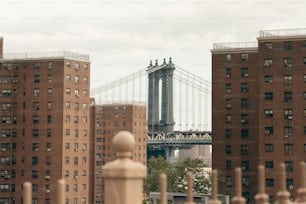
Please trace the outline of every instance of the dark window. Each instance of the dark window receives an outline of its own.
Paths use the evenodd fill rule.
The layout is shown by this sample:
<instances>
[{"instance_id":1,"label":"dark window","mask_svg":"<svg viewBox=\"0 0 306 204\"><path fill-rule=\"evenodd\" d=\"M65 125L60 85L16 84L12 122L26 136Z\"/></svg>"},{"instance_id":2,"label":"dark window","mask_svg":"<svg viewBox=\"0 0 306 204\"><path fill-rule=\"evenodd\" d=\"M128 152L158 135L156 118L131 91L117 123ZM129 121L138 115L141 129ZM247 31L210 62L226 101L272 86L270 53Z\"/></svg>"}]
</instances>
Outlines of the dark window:
<instances>
[{"instance_id":1,"label":"dark window","mask_svg":"<svg viewBox=\"0 0 306 204\"><path fill-rule=\"evenodd\" d=\"M32 165L38 165L38 157L34 156L33 158L32 156Z\"/></svg>"},{"instance_id":2,"label":"dark window","mask_svg":"<svg viewBox=\"0 0 306 204\"><path fill-rule=\"evenodd\" d=\"M285 164L286 172L293 172L293 161L285 161Z\"/></svg>"},{"instance_id":3,"label":"dark window","mask_svg":"<svg viewBox=\"0 0 306 204\"><path fill-rule=\"evenodd\" d=\"M266 109L264 113L265 113L265 117L268 118L272 118L273 116L273 110L271 109Z\"/></svg>"},{"instance_id":4,"label":"dark window","mask_svg":"<svg viewBox=\"0 0 306 204\"><path fill-rule=\"evenodd\" d=\"M226 138L231 138L232 134L232 130L230 129L226 129L225 134Z\"/></svg>"},{"instance_id":5,"label":"dark window","mask_svg":"<svg viewBox=\"0 0 306 204\"><path fill-rule=\"evenodd\" d=\"M226 169L228 170L232 169L232 161L228 160L226 160Z\"/></svg>"},{"instance_id":6,"label":"dark window","mask_svg":"<svg viewBox=\"0 0 306 204\"><path fill-rule=\"evenodd\" d=\"M273 100L273 92L266 92L264 93L265 99L266 100Z\"/></svg>"},{"instance_id":7,"label":"dark window","mask_svg":"<svg viewBox=\"0 0 306 204\"><path fill-rule=\"evenodd\" d=\"M242 129L241 132L241 138L245 139L249 138L249 130L247 129Z\"/></svg>"},{"instance_id":8,"label":"dark window","mask_svg":"<svg viewBox=\"0 0 306 204\"><path fill-rule=\"evenodd\" d=\"M226 108L227 109L231 109L232 107L231 103L231 99L226 99L225 109Z\"/></svg>"},{"instance_id":9,"label":"dark window","mask_svg":"<svg viewBox=\"0 0 306 204\"><path fill-rule=\"evenodd\" d=\"M52 117L53 116L49 115L47 117L47 123L50 124L52 123Z\"/></svg>"},{"instance_id":10,"label":"dark window","mask_svg":"<svg viewBox=\"0 0 306 204\"><path fill-rule=\"evenodd\" d=\"M245 93L249 91L249 87L248 83L242 83L241 86L241 92Z\"/></svg>"},{"instance_id":11,"label":"dark window","mask_svg":"<svg viewBox=\"0 0 306 204\"><path fill-rule=\"evenodd\" d=\"M292 50L292 42L290 41L285 41L284 44L284 50Z\"/></svg>"},{"instance_id":12,"label":"dark window","mask_svg":"<svg viewBox=\"0 0 306 204\"><path fill-rule=\"evenodd\" d=\"M232 87L231 89L231 84L227 83L226 86L226 93L231 93Z\"/></svg>"},{"instance_id":13,"label":"dark window","mask_svg":"<svg viewBox=\"0 0 306 204\"><path fill-rule=\"evenodd\" d=\"M249 150L249 146L247 145L241 145L241 155L248 155Z\"/></svg>"},{"instance_id":14,"label":"dark window","mask_svg":"<svg viewBox=\"0 0 306 204\"><path fill-rule=\"evenodd\" d=\"M274 167L274 162L272 161L265 161L265 168L268 169L273 169Z\"/></svg>"},{"instance_id":15,"label":"dark window","mask_svg":"<svg viewBox=\"0 0 306 204\"><path fill-rule=\"evenodd\" d=\"M248 171L249 169L249 161L248 160L245 160L241 161L241 170L244 171Z\"/></svg>"},{"instance_id":16,"label":"dark window","mask_svg":"<svg viewBox=\"0 0 306 204\"><path fill-rule=\"evenodd\" d=\"M273 80L273 79L272 75L265 75L264 78L265 83L267 84L271 84Z\"/></svg>"},{"instance_id":17,"label":"dark window","mask_svg":"<svg viewBox=\"0 0 306 204\"><path fill-rule=\"evenodd\" d=\"M292 178L288 178L287 180L286 178L286 186L288 190L293 190L294 188L294 180Z\"/></svg>"},{"instance_id":18,"label":"dark window","mask_svg":"<svg viewBox=\"0 0 306 204\"><path fill-rule=\"evenodd\" d=\"M231 145L226 145L226 155L230 155L232 152Z\"/></svg>"},{"instance_id":19,"label":"dark window","mask_svg":"<svg viewBox=\"0 0 306 204\"><path fill-rule=\"evenodd\" d=\"M241 69L241 77L248 77L249 76L248 69L249 68L244 68L246 67L242 68Z\"/></svg>"},{"instance_id":20,"label":"dark window","mask_svg":"<svg viewBox=\"0 0 306 204\"><path fill-rule=\"evenodd\" d=\"M284 109L284 119L287 120L292 120L293 116L293 110L291 109Z\"/></svg>"},{"instance_id":21,"label":"dark window","mask_svg":"<svg viewBox=\"0 0 306 204\"><path fill-rule=\"evenodd\" d=\"M39 83L40 81L40 75L34 75L34 83Z\"/></svg>"},{"instance_id":22,"label":"dark window","mask_svg":"<svg viewBox=\"0 0 306 204\"><path fill-rule=\"evenodd\" d=\"M293 144L284 144L284 153L287 154L292 154L293 152Z\"/></svg>"},{"instance_id":23,"label":"dark window","mask_svg":"<svg viewBox=\"0 0 306 204\"><path fill-rule=\"evenodd\" d=\"M248 61L248 53L241 53L241 61Z\"/></svg>"},{"instance_id":24,"label":"dark window","mask_svg":"<svg viewBox=\"0 0 306 204\"><path fill-rule=\"evenodd\" d=\"M244 109L249 109L249 99L247 98L242 98L241 101L241 108Z\"/></svg>"},{"instance_id":25,"label":"dark window","mask_svg":"<svg viewBox=\"0 0 306 204\"><path fill-rule=\"evenodd\" d=\"M241 124L248 124L249 120L249 115L247 114L241 114Z\"/></svg>"},{"instance_id":26,"label":"dark window","mask_svg":"<svg viewBox=\"0 0 306 204\"><path fill-rule=\"evenodd\" d=\"M291 126L285 126L284 129L284 137L288 137L292 136L293 132L293 127Z\"/></svg>"},{"instance_id":27,"label":"dark window","mask_svg":"<svg viewBox=\"0 0 306 204\"><path fill-rule=\"evenodd\" d=\"M231 68L226 68L226 78L230 78L232 73L231 72Z\"/></svg>"},{"instance_id":28,"label":"dark window","mask_svg":"<svg viewBox=\"0 0 306 204\"><path fill-rule=\"evenodd\" d=\"M271 51L272 47L272 42L266 42L265 44L265 48L268 49L270 49Z\"/></svg>"},{"instance_id":29,"label":"dark window","mask_svg":"<svg viewBox=\"0 0 306 204\"><path fill-rule=\"evenodd\" d=\"M265 183L266 183L266 187L273 187L274 185L274 179L270 178L266 178Z\"/></svg>"},{"instance_id":30,"label":"dark window","mask_svg":"<svg viewBox=\"0 0 306 204\"><path fill-rule=\"evenodd\" d=\"M284 92L284 101L287 102L292 102L292 92Z\"/></svg>"},{"instance_id":31,"label":"dark window","mask_svg":"<svg viewBox=\"0 0 306 204\"><path fill-rule=\"evenodd\" d=\"M265 152L273 152L274 150L274 148L273 144L265 144Z\"/></svg>"},{"instance_id":32,"label":"dark window","mask_svg":"<svg viewBox=\"0 0 306 204\"><path fill-rule=\"evenodd\" d=\"M32 179L37 179L38 177L38 171L36 170L32 170Z\"/></svg>"}]
</instances>

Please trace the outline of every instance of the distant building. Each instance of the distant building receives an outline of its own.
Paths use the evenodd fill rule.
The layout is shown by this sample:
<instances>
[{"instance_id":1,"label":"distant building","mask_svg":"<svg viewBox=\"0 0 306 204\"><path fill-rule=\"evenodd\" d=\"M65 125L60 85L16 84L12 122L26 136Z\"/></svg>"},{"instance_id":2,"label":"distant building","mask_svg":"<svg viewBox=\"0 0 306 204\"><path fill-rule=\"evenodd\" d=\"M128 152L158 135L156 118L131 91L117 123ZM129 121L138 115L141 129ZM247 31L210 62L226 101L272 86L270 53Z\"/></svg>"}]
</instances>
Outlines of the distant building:
<instances>
[{"instance_id":1,"label":"distant building","mask_svg":"<svg viewBox=\"0 0 306 204\"><path fill-rule=\"evenodd\" d=\"M118 104L96 105L91 105L91 119L94 126L91 133L93 141L94 147L92 150L92 161L94 161L92 175L95 175L91 178L94 189L92 190L93 204L102 204L104 196L104 186L102 176L102 166L107 162L115 160L116 156L112 146L112 139L118 132L123 130L130 131L134 136L136 141L135 150L133 153L133 160L146 165L147 156L146 155L147 150L146 139L147 126L146 117L146 108L144 105L130 104Z\"/></svg>"},{"instance_id":2,"label":"distant building","mask_svg":"<svg viewBox=\"0 0 306 204\"><path fill-rule=\"evenodd\" d=\"M89 203L89 141L90 73L90 67L89 56L70 52L50 52L7 54L1 60L4 40L0 38L0 112L1 125L0 130L0 203L22 203L22 183L26 181L32 182L33 198L33 204L42 203L48 204L55 203L57 179L65 178L66 183L66 203Z\"/></svg>"},{"instance_id":3,"label":"distant building","mask_svg":"<svg viewBox=\"0 0 306 204\"><path fill-rule=\"evenodd\" d=\"M273 30L261 31L255 43L226 43L214 44L212 51L212 75L213 85L212 106L213 116L212 120L213 144L213 158L212 165L214 169L218 169L225 178L226 184L222 187L226 190L233 191L234 171L235 167L242 167L242 177L243 195L250 203L254 203L253 197L257 192L257 165L264 165L266 169L266 190L272 202L278 190L275 186L280 186L279 173L278 169L281 162L285 162L287 174L286 185L292 195L297 196L293 190L299 188L301 180L298 174L300 160L304 162L306 155L306 73L306 29L290 29L286 30Z\"/></svg>"},{"instance_id":4,"label":"distant building","mask_svg":"<svg viewBox=\"0 0 306 204\"><path fill-rule=\"evenodd\" d=\"M207 167L211 167L212 157L211 145L195 145L188 149L183 149L179 150L179 154L178 155L179 161L182 161L188 158L194 159L197 158L203 160L203 162Z\"/></svg>"}]
</instances>

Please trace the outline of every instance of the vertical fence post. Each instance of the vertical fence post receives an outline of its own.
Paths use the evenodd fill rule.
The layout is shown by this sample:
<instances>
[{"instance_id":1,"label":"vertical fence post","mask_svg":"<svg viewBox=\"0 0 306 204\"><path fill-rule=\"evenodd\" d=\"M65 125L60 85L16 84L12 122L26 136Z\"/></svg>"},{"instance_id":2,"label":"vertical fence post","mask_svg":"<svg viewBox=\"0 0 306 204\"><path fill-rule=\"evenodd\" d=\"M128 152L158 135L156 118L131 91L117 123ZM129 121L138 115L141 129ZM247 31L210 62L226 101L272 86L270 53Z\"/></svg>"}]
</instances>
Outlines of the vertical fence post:
<instances>
[{"instance_id":1,"label":"vertical fence post","mask_svg":"<svg viewBox=\"0 0 306 204\"><path fill-rule=\"evenodd\" d=\"M279 177L280 183L280 189L277 193L276 195L276 199L275 204L289 204L293 203L289 200L290 194L286 189L286 174L285 165L286 164L282 163L280 165L280 179Z\"/></svg>"},{"instance_id":2,"label":"vertical fence post","mask_svg":"<svg viewBox=\"0 0 306 204\"><path fill-rule=\"evenodd\" d=\"M300 187L298 191L298 195L295 201L296 204L306 204L306 185L305 181L306 177L305 172L305 162L301 161L303 162L300 162Z\"/></svg>"},{"instance_id":3,"label":"vertical fence post","mask_svg":"<svg viewBox=\"0 0 306 204\"><path fill-rule=\"evenodd\" d=\"M265 192L265 172L264 166L260 165L258 167L258 192L256 196L255 197L255 203L258 204L269 204L268 196Z\"/></svg>"},{"instance_id":4,"label":"vertical fence post","mask_svg":"<svg viewBox=\"0 0 306 204\"><path fill-rule=\"evenodd\" d=\"M131 161L132 151L134 150L135 142L134 136L130 132L124 131L120 131L113 139L113 148L117 153L118 159L114 161L110 162L103 166L102 174L104 178L105 190L104 198L105 204L142 204L143 198L143 180L146 175L146 167L139 163Z\"/></svg>"},{"instance_id":5,"label":"vertical fence post","mask_svg":"<svg viewBox=\"0 0 306 204\"><path fill-rule=\"evenodd\" d=\"M23 204L32 204L32 186L31 182L24 182L23 187Z\"/></svg>"},{"instance_id":6,"label":"vertical fence post","mask_svg":"<svg viewBox=\"0 0 306 204\"><path fill-rule=\"evenodd\" d=\"M211 198L208 203L209 204L221 204L221 202L222 201L218 200L218 175L217 170L212 170L212 189Z\"/></svg>"},{"instance_id":7,"label":"vertical fence post","mask_svg":"<svg viewBox=\"0 0 306 204\"><path fill-rule=\"evenodd\" d=\"M63 179L59 179L57 182L57 204L65 204L65 180Z\"/></svg>"},{"instance_id":8,"label":"vertical fence post","mask_svg":"<svg viewBox=\"0 0 306 204\"><path fill-rule=\"evenodd\" d=\"M232 199L232 203L235 204L245 204L245 200L242 196L242 190L241 173L241 168L238 168L238 166L235 170L235 186L236 192L235 190L235 195Z\"/></svg>"},{"instance_id":9,"label":"vertical fence post","mask_svg":"<svg viewBox=\"0 0 306 204\"><path fill-rule=\"evenodd\" d=\"M187 172L187 198L185 204L194 204L193 199L193 176L192 172Z\"/></svg>"},{"instance_id":10,"label":"vertical fence post","mask_svg":"<svg viewBox=\"0 0 306 204\"><path fill-rule=\"evenodd\" d=\"M161 174L160 177L160 204L167 204L167 178L166 174Z\"/></svg>"}]
</instances>

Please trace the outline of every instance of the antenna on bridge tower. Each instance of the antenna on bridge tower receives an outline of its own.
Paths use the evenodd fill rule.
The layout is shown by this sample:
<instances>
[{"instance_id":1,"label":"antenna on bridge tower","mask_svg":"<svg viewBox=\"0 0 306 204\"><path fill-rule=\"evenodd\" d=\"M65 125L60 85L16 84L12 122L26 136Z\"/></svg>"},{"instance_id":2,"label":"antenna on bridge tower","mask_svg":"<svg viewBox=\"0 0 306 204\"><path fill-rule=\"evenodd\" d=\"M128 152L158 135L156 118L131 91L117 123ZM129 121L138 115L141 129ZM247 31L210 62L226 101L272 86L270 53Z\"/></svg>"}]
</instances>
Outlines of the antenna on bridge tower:
<instances>
[{"instance_id":1,"label":"antenna on bridge tower","mask_svg":"<svg viewBox=\"0 0 306 204\"><path fill-rule=\"evenodd\" d=\"M169 64L172 64L172 57L170 57L169 60Z\"/></svg>"},{"instance_id":2,"label":"antenna on bridge tower","mask_svg":"<svg viewBox=\"0 0 306 204\"><path fill-rule=\"evenodd\" d=\"M163 65L166 65L166 58L164 58L163 61Z\"/></svg>"},{"instance_id":3,"label":"antenna on bridge tower","mask_svg":"<svg viewBox=\"0 0 306 204\"><path fill-rule=\"evenodd\" d=\"M150 60L150 63L148 68L153 66L152 60Z\"/></svg>"}]
</instances>

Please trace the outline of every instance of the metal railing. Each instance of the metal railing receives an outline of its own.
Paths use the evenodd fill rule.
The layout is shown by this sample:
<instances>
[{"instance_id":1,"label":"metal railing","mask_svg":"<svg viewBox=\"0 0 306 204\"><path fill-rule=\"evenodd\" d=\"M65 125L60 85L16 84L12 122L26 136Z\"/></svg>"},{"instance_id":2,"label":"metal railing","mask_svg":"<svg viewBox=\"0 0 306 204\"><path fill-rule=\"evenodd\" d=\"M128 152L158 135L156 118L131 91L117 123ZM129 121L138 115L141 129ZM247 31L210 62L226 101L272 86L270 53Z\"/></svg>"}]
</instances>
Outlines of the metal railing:
<instances>
[{"instance_id":1,"label":"metal railing","mask_svg":"<svg viewBox=\"0 0 306 204\"><path fill-rule=\"evenodd\" d=\"M34 52L16 53L4 53L4 57L3 55L4 60L27 59L33 59L52 58L65 58L69 59L85 61L89 61L90 60L89 55L86 55L73 52L65 51L43 51L41 52Z\"/></svg>"},{"instance_id":2,"label":"metal railing","mask_svg":"<svg viewBox=\"0 0 306 204\"><path fill-rule=\"evenodd\" d=\"M273 37L290 36L297 36L306 35L306 28L298 28L294 29L284 29L266 30L261 30L259 33L259 37L263 37L261 38L268 37Z\"/></svg>"},{"instance_id":3,"label":"metal railing","mask_svg":"<svg viewBox=\"0 0 306 204\"><path fill-rule=\"evenodd\" d=\"M216 51L228 50L241 49L258 49L258 42L254 41L255 42L237 42L221 43L214 43L213 45L213 49L211 50Z\"/></svg>"},{"instance_id":4,"label":"metal railing","mask_svg":"<svg viewBox=\"0 0 306 204\"><path fill-rule=\"evenodd\" d=\"M146 176L147 168L143 165L131 160L132 152L134 148L135 142L134 136L130 133L125 131L121 131L113 139L113 147L117 153L118 159L103 166L103 173L105 189L104 204L142 204L144 199L143 192L143 180ZM286 188L286 173L285 164L280 164L280 184L278 193L276 195L276 200L274 204L306 204L305 163L301 161L300 166L300 178L303 182L297 192L297 196L294 201L290 201L290 194ZM265 170L264 166L258 166L258 187L259 191L255 197L255 204L268 204L269 202L268 196L265 192ZM242 175L241 168L235 168L235 192L234 196L231 200L233 204L245 204L246 200L242 196ZM212 183L211 198L207 204L221 204L221 202L218 198L218 181L217 170L212 170ZM160 204L167 204L167 179L166 175L162 174L160 176ZM65 204L65 180L58 180L56 204ZM194 204L192 191L193 187L192 177L193 179L192 172L187 172L187 198L185 204ZM31 183L26 181L23 186L23 196L24 204L31 204L32 200Z\"/></svg>"}]
</instances>

